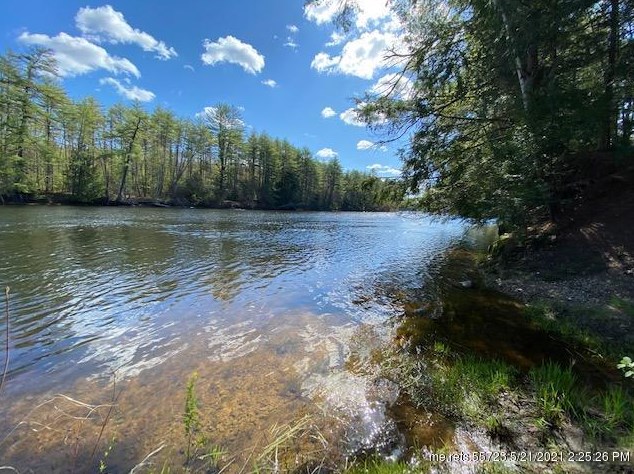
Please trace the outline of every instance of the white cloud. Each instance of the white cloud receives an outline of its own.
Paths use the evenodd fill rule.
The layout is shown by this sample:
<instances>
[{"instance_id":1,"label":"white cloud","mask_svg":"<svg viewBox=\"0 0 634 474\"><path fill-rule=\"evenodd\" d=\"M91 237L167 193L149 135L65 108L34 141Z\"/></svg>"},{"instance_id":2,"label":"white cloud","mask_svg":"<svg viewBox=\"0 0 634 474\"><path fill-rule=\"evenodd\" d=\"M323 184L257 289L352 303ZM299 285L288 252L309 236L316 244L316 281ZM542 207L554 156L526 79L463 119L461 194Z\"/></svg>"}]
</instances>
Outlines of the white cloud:
<instances>
[{"instance_id":1,"label":"white cloud","mask_svg":"<svg viewBox=\"0 0 634 474\"><path fill-rule=\"evenodd\" d=\"M166 60L177 56L177 53L173 47L168 47L163 41L159 41L147 33L131 27L125 19L122 13L115 10L109 5L95 8L85 7L79 10L75 18L76 24L85 37L98 41L106 41L112 43L124 43L135 44L139 46L145 51L155 52L158 59Z\"/></svg>"},{"instance_id":2,"label":"white cloud","mask_svg":"<svg viewBox=\"0 0 634 474\"><path fill-rule=\"evenodd\" d=\"M195 68L192 66L188 64L187 64L183 66L185 70L186 69L193 71L191 72L195 71Z\"/></svg>"},{"instance_id":3,"label":"white cloud","mask_svg":"<svg viewBox=\"0 0 634 474\"><path fill-rule=\"evenodd\" d=\"M386 95L391 97L400 98L407 100L412 99L414 95L413 83L410 79L397 73L390 73L379 78L375 84L371 87L370 92L379 95L384 96Z\"/></svg>"},{"instance_id":4,"label":"white cloud","mask_svg":"<svg viewBox=\"0 0 634 474\"><path fill-rule=\"evenodd\" d=\"M387 150L387 147L383 145L379 146L372 142L367 140L360 140L357 144L356 146L357 150L368 150L372 149L377 150L384 152L388 151Z\"/></svg>"},{"instance_id":5,"label":"white cloud","mask_svg":"<svg viewBox=\"0 0 634 474\"><path fill-rule=\"evenodd\" d=\"M287 25L286 27L292 34L296 34L299 32L299 28L296 25L292 24L291 25Z\"/></svg>"},{"instance_id":6,"label":"white cloud","mask_svg":"<svg viewBox=\"0 0 634 474\"><path fill-rule=\"evenodd\" d=\"M381 125L387 122L386 116L382 113L374 112L366 117L367 120L361 120L359 115L368 104L365 102L359 102L355 107L347 109L339 115L341 120L346 124L361 127L368 125Z\"/></svg>"},{"instance_id":7,"label":"white cloud","mask_svg":"<svg viewBox=\"0 0 634 474\"><path fill-rule=\"evenodd\" d=\"M385 19L395 16L391 11L387 1L383 0L357 0L358 10L357 8L356 23L357 28L366 28L371 24L373 24Z\"/></svg>"},{"instance_id":8,"label":"white cloud","mask_svg":"<svg viewBox=\"0 0 634 474\"><path fill-rule=\"evenodd\" d=\"M260 82L262 83L262 84L267 86L273 88L277 87L278 85L276 81L272 79L268 79Z\"/></svg>"},{"instance_id":9,"label":"white cloud","mask_svg":"<svg viewBox=\"0 0 634 474\"><path fill-rule=\"evenodd\" d=\"M384 0L355 0L353 16L354 23L357 28L362 29L368 28L372 24L376 24L383 21L390 21L396 16L389 8L388 1ZM342 0L324 0L309 4L304 7L304 15L308 20L313 21L319 25L333 21L336 15L341 12L345 2Z\"/></svg>"},{"instance_id":10,"label":"white cloud","mask_svg":"<svg viewBox=\"0 0 634 474\"><path fill-rule=\"evenodd\" d=\"M367 166L367 170L368 169L378 174L385 175L393 177L400 176L401 174L401 170L392 167L387 165L382 165L377 163Z\"/></svg>"},{"instance_id":11,"label":"white cloud","mask_svg":"<svg viewBox=\"0 0 634 474\"><path fill-rule=\"evenodd\" d=\"M151 101L155 98L155 94L150 91L136 87L138 86L127 87L122 84L117 80L113 78L110 77L106 78L100 79L99 83L102 85L108 84L114 87L120 95L130 100L137 100L143 102Z\"/></svg>"},{"instance_id":12,"label":"white cloud","mask_svg":"<svg viewBox=\"0 0 634 474\"><path fill-rule=\"evenodd\" d=\"M319 150L316 154L317 157L326 159L330 159L334 158L338 156L338 153L330 148L324 148Z\"/></svg>"},{"instance_id":13,"label":"white cloud","mask_svg":"<svg viewBox=\"0 0 634 474\"><path fill-rule=\"evenodd\" d=\"M313 21L319 25L326 23L331 22L337 13L340 11L343 4L340 0L323 0L319 2L315 2L305 5L304 10L304 15L308 20ZM379 1L381 0L374 0Z\"/></svg>"},{"instance_id":14,"label":"white cloud","mask_svg":"<svg viewBox=\"0 0 634 474\"><path fill-rule=\"evenodd\" d=\"M321 112L322 117L325 118L329 118L335 116L336 114L335 110L330 107L325 107Z\"/></svg>"},{"instance_id":15,"label":"white cloud","mask_svg":"<svg viewBox=\"0 0 634 474\"><path fill-rule=\"evenodd\" d=\"M333 58L326 53L320 51L313 59L311 63L311 67L319 72L332 72L339 62L341 58L337 57Z\"/></svg>"},{"instance_id":16,"label":"white cloud","mask_svg":"<svg viewBox=\"0 0 634 474\"><path fill-rule=\"evenodd\" d=\"M254 74L259 73L263 68L265 64L265 58L251 45L243 42L232 36L218 38L217 42L213 42L208 39L204 39L203 46L205 51L201 56L203 63L212 66L219 62L227 62L239 65L247 72Z\"/></svg>"},{"instance_id":17,"label":"white cloud","mask_svg":"<svg viewBox=\"0 0 634 474\"><path fill-rule=\"evenodd\" d=\"M130 74L140 78L140 73L137 67L127 59L109 55L105 49L83 38L71 36L63 32L54 37L43 34L31 34L24 31L17 39L24 44L40 46L52 50L57 63L58 73L62 76L74 76L88 73L98 69L104 69L115 74Z\"/></svg>"},{"instance_id":18,"label":"white cloud","mask_svg":"<svg viewBox=\"0 0 634 474\"><path fill-rule=\"evenodd\" d=\"M388 51L397 42L397 38L393 33L374 30L369 32L364 32L357 38L348 42L344 46L340 55L334 57L321 51L314 58L310 66L319 72L336 73L355 76L364 79L372 79L376 70L382 67Z\"/></svg>"},{"instance_id":19,"label":"white cloud","mask_svg":"<svg viewBox=\"0 0 634 474\"><path fill-rule=\"evenodd\" d=\"M284 46L289 47L292 49L297 49L299 46L292 37L289 36L284 44Z\"/></svg>"},{"instance_id":20,"label":"white cloud","mask_svg":"<svg viewBox=\"0 0 634 474\"><path fill-rule=\"evenodd\" d=\"M343 112L339 115L341 120L345 123L353 126L364 127L366 124L358 118L358 108L349 108Z\"/></svg>"},{"instance_id":21,"label":"white cloud","mask_svg":"<svg viewBox=\"0 0 634 474\"><path fill-rule=\"evenodd\" d=\"M374 147L374 143L370 141L366 140L360 140L357 144L356 146L357 150L366 150L371 149Z\"/></svg>"},{"instance_id":22,"label":"white cloud","mask_svg":"<svg viewBox=\"0 0 634 474\"><path fill-rule=\"evenodd\" d=\"M330 36L331 40L327 43L324 45L327 47L337 46L343 42L345 38L345 35L335 31Z\"/></svg>"}]
</instances>

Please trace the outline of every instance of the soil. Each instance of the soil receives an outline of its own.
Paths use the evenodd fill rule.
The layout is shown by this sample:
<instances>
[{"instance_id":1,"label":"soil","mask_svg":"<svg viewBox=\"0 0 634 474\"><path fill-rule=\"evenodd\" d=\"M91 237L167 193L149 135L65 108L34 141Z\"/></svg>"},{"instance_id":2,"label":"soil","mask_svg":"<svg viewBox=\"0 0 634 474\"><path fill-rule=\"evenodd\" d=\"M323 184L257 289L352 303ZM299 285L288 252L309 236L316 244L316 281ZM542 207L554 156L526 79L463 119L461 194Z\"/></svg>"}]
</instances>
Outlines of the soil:
<instances>
[{"instance_id":1,"label":"soil","mask_svg":"<svg viewBox=\"0 0 634 474\"><path fill-rule=\"evenodd\" d=\"M583 196L569 211L555 222L530 230L528 247L508 245L501 250L501 258L485 269L485 285L515 298L529 306L544 304L557 309L557 315L567 323L592 335L618 352L626 351L621 356L634 355L634 167L617 170L605 165L602 170L594 170L594 176L586 181ZM534 402L529 399L516 400L510 395L500 399L500 404L505 407L505 424L514 428L518 444L524 448L539 447L540 443L533 426L525 422L531 418L524 413L533 409ZM588 449L578 428L571 425L564 425L560 431L559 446L566 446L572 451ZM593 466L591 472L634 472L631 464L608 463ZM575 472L578 466L568 466L569 472Z\"/></svg>"},{"instance_id":2,"label":"soil","mask_svg":"<svg viewBox=\"0 0 634 474\"><path fill-rule=\"evenodd\" d=\"M578 325L608 340L627 338L634 343L634 166L618 171L611 170L591 180L581 200L556 222L532 229L530 240L534 243L526 248L516 248L504 249L501 261L491 267L487 273L487 285L530 304L544 301L562 308L562 314L567 315ZM594 311L578 311L582 307L603 308L602 315L599 322Z\"/></svg>"}]
</instances>

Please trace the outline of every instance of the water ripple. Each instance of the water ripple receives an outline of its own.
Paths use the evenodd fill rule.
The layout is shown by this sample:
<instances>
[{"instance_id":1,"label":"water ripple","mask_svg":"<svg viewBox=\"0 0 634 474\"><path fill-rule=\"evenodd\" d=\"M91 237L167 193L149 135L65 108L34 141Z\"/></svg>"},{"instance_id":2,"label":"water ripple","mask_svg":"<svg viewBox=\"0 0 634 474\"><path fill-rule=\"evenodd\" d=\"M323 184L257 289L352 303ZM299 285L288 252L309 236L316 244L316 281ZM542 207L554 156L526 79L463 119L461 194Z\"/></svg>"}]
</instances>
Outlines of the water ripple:
<instances>
[{"instance_id":1,"label":"water ripple","mask_svg":"<svg viewBox=\"0 0 634 474\"><path fill-rule=\"evenodd\" d=\"M38 374L45 373L51 385L60 384L69 377L90 377L117 369L128 377L178 355L198 339L205 337L209 359L226 362L267 346L271 318L297 310L317 315L335 315L340 323L336 335L310 334L311 326L295 328L309 347L314 336L330 355L328 366L340 366L346 350L341 333L359 324L384 322L395 311L392 300L375 289L389 285L404 287L418 284L432 258L462 235L464 226L459 222L432 223L422 215L245 212L182 210L53 208L49 207L0 209L0 284L11 286L11 385L26 390L33 387Z\"/></svg>"}]
</instances>

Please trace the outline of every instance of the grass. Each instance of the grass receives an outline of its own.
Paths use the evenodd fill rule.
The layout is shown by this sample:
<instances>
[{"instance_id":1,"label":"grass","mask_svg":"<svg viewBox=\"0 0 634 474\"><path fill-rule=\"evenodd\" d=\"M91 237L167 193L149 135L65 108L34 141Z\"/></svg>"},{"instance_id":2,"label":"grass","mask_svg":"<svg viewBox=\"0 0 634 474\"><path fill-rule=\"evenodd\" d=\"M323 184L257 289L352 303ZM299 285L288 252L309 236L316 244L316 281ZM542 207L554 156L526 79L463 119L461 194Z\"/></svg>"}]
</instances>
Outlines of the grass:
<instances>
[{"instance_id":1,"label":"grass","mask_svg":"<svg viewBox=\"0 0 634 474\"><path fill-rule=\"evenodd\" d=\"M198 408L198 401L195 392L195 383L197 378L197 374L195 371L190 377L187 383L186 390L185 407L183 417L183 422L185 433L187 439L186 452L186 465L191 461L191 449L194 436L200 429L200 418Z\"/></svg>"},{"instance_id":2,"label":"grass","mask_svg":"<svg viewBox=\"0 0 634 474\"><path fill-rule=\"evenodd\" d=\"M516 470L502 463L498 462L486 462L476 470L477 474L508 474L517 472Z\"/></svg>"},{"instance_id":3,"label":"grass","mask_svg":"<svg viewBox=\"0 0 634 474\"><path fill-rule=\"evenodd\" d=\"M420 466L413 467L404 462L396 462L375 458L370 458L362 461L343 471L344 474L393 474L416 473L428 472L428 470L423 471Z\"/></svg>"},{"instance_id":4,"label":"grass","mask_svg":"<svg viewBox=\"0 0 634 474\"><path fill-rule=\"evenodd\" d=\"M595 352L607 352L610 348L596 335L563 317L564 308L548 303L540 303L529 306L524 310L525 316L531 320L536 326L548 333L579 346L589 349ZM579 308L578 311L591 311L586 308L586 309ZM593 307L592 311L597 312Z\"/></svg>"},{"instance_id":5,"label":"grass","mask_svg":"<svg viewBox=\"0 0 634 474\"><path fill-rule=\"evenodd\" d=\"M564 419L564 415L579 415L580 397L579 393L580 389L577 385L576 376L569 367L565 369L553 362L547 362L547 363L530 371L529 376L536 395L537 406L542 417L550 427L558 427Z\"/></svg>"},{"instance_id":6,"label":"grass","mask_svg":"<svg viewBox=\"0 0 634 474\"><path fill-rule=\"evenodd\" d=\"M537 327L580 348L583 348L602 357L608 357L618 361L634 342L633 334L624 329L621 333L606 331L604 321L614 321L616 317L624 324L628 325L634 316L634 303L623 298L612 297L606 305L574 305L542 301L531 305L526 308L524 314Z\"/></svg>"},{"instance_id":7,"label":"grass","mask_svg":"<svg viewBox=\"0 0 634 474\"><path fill-rule=\"evenodd\" d=\"M632 404L631 400L622 387L616 386L609 389L601 398L606 425L611 429L630 428L632 421Z\"/></svg>"},{"instance_id":8,"label":"grass","mask_svg":"<svg viewBox=\"0 0 634 474\"><path fill-rule=\"evenodd\" d=\"M634 303L625 299L616 297L612 297L610 300L609 305L611 307L622 312L630 317L634 318Z\"/></svg>"},{"instance_id":9,"label":"grass","mask_svg":"<svg viewBox=\"0 0 634 474\"><path fill-rule=\"evenodd\" d=\"M293 455L295 451L292 446L306 435L320 437L319 433L316 434L311 432L311 417L307 415L296 421L282 425L273 425L269 430L268 434L272 439L267 445L262 448L254 463L254 471L259 473L262 472L289 472L293 470L288 467L293 465L297 458Z\"/></svg>"},{"instance_id":10,"label":"grass","mask_svg":"<svg viewBox=\"0 0 634 474\"><path fill-rule=\"evenodd\" d=\"M462 417L481 420L486 412L485 408L491 404L501 392L509 388L513 383L516 372L510 365L498 360L485 359L470 355L459 356L453 360L448 356L449 352L444 350L441 358L436 361L435 368L431 370L429 390L422 389L419 393L427 393L429 398L418 401L423 405L432 405L428 408L438 409L446 415Z\"/></svg>"}]
</instances>

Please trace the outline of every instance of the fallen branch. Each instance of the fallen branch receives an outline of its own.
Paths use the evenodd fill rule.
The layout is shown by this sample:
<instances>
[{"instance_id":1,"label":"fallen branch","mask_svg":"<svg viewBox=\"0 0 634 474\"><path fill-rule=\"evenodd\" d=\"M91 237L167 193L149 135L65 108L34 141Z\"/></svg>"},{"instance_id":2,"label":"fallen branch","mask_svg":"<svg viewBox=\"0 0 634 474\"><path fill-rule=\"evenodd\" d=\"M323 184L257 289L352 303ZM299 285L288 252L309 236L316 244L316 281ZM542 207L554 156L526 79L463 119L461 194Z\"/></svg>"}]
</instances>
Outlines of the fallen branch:
<instances>
[{"instance_id":1,"label":"fallen branch","mask_svg":"<svg viewBox=\"0 0 634 474\"><path fill-rule=\"evenodd\" d=\"M135 466L130 470L129 474L134 474L136 470L144 466L149 459L156 454L162 450L165 446L165 444L163 444L147 455L140 463Z\"/></svg>"}]
</instances>

